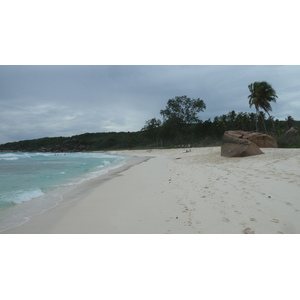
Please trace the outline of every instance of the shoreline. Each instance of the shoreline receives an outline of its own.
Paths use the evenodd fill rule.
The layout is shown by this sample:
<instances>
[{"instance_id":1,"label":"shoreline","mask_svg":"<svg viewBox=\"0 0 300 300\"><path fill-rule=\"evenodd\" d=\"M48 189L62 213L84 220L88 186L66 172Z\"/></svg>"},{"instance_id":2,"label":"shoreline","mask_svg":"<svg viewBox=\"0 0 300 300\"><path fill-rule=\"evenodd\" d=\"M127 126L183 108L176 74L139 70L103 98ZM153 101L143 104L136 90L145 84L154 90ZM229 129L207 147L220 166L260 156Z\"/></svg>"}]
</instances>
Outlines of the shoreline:
<instances>
[{"instance_id":1,"label":"shoreline","mask_svg":"<svg viewBox=\"0 0 300 300\"><path fill-rule=\"evenodd\" d=\"M139 150L115 151L106 153L130 157L123 167L107 174L82 184L65 196L61 205L36 217L19 227L4 231L1 233L65 233L69 234L94 233L129 233L151 234L170 233L174 234L191 233L220 233L260 233L264 234L291 233L300 233L300 203L298 199L300 192L300 149L263 149L264 155L236 158L225 158L220 156L220 146L210 148L193 148L191 152L185 152L185 149Z\"/></svg>"},{"instance_id":2,"label":"shoreline","mask_svg":"<svg viewBox=\"0 0 300 300\"><path fill-rule=\"evenodd\" d=\"M126 170L137 164L139 164L150 158L144 157L142 158L129 155L119 155L126 158L125 159L124 163L120 166L110 169L108 169L107 173L102 174L96 177L92 177L74 185L61 188L66 190L60 195L61 198L47 208L27 218L29 220L25 220L19 224L6 229L1 231L0 234L13 233L41 233L39 227L35 228L36 224L43 223L48 223L44 226L50 226L49 222L53 222L58 219L67 211L68 207L70 207L80 200L87 194L89 190L95 188L93 187L99 186L104 182L111 179ZM45 220L43 221L43 217Z\"/></svg>"}]
</instances>

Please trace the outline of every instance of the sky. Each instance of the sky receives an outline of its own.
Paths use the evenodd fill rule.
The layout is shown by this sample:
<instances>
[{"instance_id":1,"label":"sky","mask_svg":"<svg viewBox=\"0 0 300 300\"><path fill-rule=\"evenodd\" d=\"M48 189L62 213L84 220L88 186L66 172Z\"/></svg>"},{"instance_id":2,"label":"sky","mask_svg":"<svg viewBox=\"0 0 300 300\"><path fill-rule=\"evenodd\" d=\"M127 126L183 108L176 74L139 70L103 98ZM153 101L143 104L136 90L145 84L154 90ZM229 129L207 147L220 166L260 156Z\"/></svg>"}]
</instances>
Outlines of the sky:
<instances>
[{"instance_id":1,"label":"sky","mask_svg":"<svg viewBox=\"0 0 300 300\"><path fill-rule=\"evenodd\" d=\"M290 114L295 120L300 120L300 66L226 65L96 65L92 66L82 65L44 65L1 65L0 70L0 143L45 137L60 136L69 136L89 132L138 131L144 126L146 121L152 118L162 119L159 111L165 108L169 99L185 95L193 99L201 98L206 103L206 111L198 113L201 120L213 119L232 110L239 112L254 112L254 107L250 108L248 98L249 92L248 85L256 81L266 81L272 85L278 96L277 102L272 104L273 111L271 113L276 119L283 120Z\"/></svg>"}]
</instances>

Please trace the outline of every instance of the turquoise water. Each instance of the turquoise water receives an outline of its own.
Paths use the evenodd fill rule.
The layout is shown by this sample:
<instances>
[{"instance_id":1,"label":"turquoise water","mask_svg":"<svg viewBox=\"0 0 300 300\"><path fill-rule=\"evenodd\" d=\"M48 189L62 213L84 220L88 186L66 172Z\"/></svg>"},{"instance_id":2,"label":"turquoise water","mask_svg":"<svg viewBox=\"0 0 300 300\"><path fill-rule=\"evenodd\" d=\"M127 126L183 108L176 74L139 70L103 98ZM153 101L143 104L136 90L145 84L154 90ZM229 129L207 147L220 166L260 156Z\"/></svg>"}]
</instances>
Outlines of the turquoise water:
<instances>
[{"instance_id":1,"label":"turquoise water","mask_svg":"<svg viewBox=\"0 0 300 300\"><path fill-rule=\"evenodd\" d=\"M0 231L13 226L17 222L27 220L32 215L46 209L61 199L60 190L63 187L69 187L105 173L110 169L115 168L123 164L126 158L102 153L0 153Z\"/></svg>"}]
</instances>

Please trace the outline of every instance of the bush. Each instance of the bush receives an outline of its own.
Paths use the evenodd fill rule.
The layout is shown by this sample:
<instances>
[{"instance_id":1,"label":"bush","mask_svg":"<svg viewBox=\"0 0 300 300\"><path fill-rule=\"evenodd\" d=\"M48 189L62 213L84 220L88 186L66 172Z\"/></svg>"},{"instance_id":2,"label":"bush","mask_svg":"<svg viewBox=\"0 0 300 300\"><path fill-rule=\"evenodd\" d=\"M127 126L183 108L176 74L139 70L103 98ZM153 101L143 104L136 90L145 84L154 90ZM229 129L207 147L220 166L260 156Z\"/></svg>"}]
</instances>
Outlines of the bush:
<instances>
[{"instance_id":1,"label":"bush","mask_svg":"<svg viewBox=\"0 0 300 300\"><path fill-rule=\"evenodd\" d=\"M277 141L278 147L283 148L300 148L300 133L293 135L281 135L281 136L277 138Z\"/></svg>"}]
</instances>

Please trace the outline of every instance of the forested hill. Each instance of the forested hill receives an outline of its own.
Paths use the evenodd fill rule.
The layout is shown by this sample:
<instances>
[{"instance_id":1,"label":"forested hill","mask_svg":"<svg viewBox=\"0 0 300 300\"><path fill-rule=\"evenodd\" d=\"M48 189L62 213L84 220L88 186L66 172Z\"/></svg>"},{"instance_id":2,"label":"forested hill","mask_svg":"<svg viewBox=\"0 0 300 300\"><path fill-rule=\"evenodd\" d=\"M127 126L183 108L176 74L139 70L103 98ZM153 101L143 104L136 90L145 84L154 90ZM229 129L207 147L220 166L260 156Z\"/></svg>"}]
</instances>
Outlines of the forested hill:
<instances>
[{"instance_id":1,"label":"forested hill","mask_svg":"<svg viewBox=\"0 0 300 300\"><path fill-rule=\"evenodd\" d=\"M38 139L7 143L0 146L0 151L17 151L30 152L34 151L41 152L77 152L90 151L114 149L124 149L141 146L145 146L145 143L142 132L125 133L125 132L116 133L115 131L110 133L87 133L70 137L47 137Z\"/></svg>"}]
</instances>

